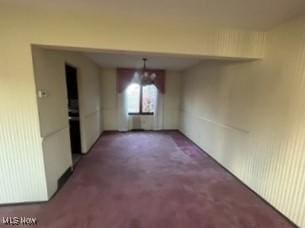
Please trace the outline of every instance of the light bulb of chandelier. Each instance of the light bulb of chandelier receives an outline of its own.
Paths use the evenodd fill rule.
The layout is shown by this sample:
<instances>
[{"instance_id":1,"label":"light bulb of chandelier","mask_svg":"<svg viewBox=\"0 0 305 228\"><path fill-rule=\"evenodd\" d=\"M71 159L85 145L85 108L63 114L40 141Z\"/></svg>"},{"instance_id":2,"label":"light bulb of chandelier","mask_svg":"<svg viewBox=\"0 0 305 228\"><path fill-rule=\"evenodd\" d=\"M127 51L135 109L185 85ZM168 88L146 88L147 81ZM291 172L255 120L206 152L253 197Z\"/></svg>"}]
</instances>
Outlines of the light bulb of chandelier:
<instances>
[{"instance_id":1,"label":"light bulb of chandelier","mask_svg":"<svg viewBox=\"0 0 305 228\"><path fill-rule=\"evenodd\" d=\"M150 75L150 77L153 81L156 77L156 74L154 73Z\"/></svg>"}]
</instances>

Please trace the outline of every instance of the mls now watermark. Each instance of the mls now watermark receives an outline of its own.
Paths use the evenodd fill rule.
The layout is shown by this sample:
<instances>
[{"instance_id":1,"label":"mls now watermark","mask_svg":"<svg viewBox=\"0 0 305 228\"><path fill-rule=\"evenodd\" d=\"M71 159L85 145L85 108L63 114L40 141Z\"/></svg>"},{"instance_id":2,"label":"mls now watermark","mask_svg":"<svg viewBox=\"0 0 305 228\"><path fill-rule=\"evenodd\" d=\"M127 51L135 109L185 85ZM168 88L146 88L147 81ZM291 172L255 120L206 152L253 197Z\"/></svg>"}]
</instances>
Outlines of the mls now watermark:
<instances>
[{"instance_id":1,"label":"mls now watermark","mask_svg":"<svg viewBox=\"0 0 305 228\"><path fill-rule=\"evenodd\" d=\"M32 225L37 225L38 223L38 219L34 217L3 217L2 219L2 223L6 225L27 225L25 226Z\"/></svg>"}]
</instances>

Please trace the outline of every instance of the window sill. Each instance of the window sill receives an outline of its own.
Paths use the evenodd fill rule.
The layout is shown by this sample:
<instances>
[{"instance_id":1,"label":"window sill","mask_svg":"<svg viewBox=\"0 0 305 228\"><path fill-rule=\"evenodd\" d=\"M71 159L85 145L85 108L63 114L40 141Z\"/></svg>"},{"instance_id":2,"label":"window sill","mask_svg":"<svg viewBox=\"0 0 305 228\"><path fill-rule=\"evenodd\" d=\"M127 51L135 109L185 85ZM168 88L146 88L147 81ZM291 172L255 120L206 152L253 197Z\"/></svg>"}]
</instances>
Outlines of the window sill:
<instances>
[{"instance_id":1,"label":"window sill","mask_svg":"<svg viewBox=\"0 0 305 228\"><path fill-rule=\"evenodd\" d=\"M154 115L154 113L129 113L127 114L131 116L135 116L148 115Z\"/></svg>"}]
</instances>

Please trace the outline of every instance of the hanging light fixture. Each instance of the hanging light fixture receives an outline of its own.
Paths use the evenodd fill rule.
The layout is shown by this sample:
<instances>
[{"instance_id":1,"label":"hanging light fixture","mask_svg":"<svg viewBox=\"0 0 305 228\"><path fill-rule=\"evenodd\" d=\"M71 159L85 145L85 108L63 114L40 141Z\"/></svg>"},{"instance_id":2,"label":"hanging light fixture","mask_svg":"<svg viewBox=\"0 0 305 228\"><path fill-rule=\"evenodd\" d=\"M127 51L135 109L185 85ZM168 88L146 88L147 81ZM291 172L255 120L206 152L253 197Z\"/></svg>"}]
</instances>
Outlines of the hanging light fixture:
<instances>
[{"instance_id":1,"label":"hanging light fixture","mask_svg":"<svg viewBox=\"0 0 305 228\"><path fill-rule=\"evenodd\" d=\"M143 58L142 61L143 59L143 67L141 71L140 76L141 83L145 85L150 84L152 84L155 78L156 78L156 74L154 73L152 73L148 70L147 70L146 66L147 58Z\"/></svg>"}]
</instances>

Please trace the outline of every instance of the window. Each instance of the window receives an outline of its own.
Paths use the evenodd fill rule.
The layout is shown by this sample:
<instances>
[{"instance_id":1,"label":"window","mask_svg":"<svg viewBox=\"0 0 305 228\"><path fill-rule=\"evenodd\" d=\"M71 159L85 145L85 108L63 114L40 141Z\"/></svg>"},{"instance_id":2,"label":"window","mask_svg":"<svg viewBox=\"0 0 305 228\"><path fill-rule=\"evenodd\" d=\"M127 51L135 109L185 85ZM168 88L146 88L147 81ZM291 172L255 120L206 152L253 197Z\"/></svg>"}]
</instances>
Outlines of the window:
<instances>
[{"instance_id":1,"label":"window","mask_svg":"<svg viewBox=\"0 0 305 228\"><path fill-rule=\"evenodd\" d=\"M127 95L128 113L131 115L143 114L144 115L152 115L154 111L156 102L157 90L157 88L153 85L140 85L135 83L131 83L127 88Z\"/></svg>"},{"instance_id":2,"label":"window","mask_svg":"<svg viewBox=\"0 0 305 228\"><path fill-rule=\"evenodd\" d=\"M132 83L134 84L130 84L127 89L127 99L128 109L128 113L139 113L140 111L139 103L140 99L140 85L138 84Z\"/></svg>"},{"instance_id":3,"label":"window","mask_svg":"<svg viewBox=\"0 0 305 228\"><path fill-rule=\"evenodd\" d=\"M157 94L157 90L155 86L156 85L147 85L142 87L142 112L145 113L153 113L155 108L156 98Z\"/></svg>"}]
</instances>

